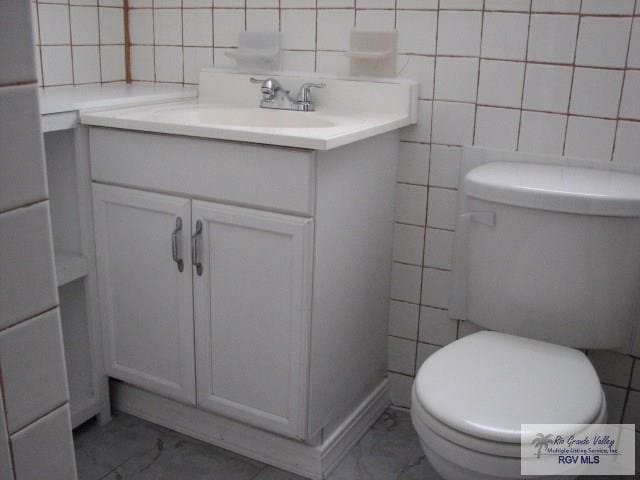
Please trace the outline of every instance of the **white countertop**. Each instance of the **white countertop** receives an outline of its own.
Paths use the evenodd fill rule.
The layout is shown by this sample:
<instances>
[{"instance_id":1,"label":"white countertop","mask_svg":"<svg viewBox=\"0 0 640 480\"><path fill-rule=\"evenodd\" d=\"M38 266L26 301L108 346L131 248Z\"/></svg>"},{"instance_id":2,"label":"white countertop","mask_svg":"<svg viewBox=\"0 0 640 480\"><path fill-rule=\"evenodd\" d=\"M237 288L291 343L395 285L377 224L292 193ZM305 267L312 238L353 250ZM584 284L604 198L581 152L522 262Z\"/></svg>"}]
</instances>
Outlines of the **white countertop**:
<instances>
[{"instance_id":1,"label":"white countertop","mask_svg":"<svg viewBox=\"0 0 640 480\"><path fill-rule=\"evenodd\" d=\"M118 106L139 105L151 103L160 103L182 99L197 97L198 92L196 87L185 87L172 85L150 84L123 84L94 85L51 87L40 90L40 106L41 114L45 115L86 110L117 107Z\"/></svg>"},{"instance_id":2,"label":"white countertop","mask_svg":"<svg viewBox=\"0 0 640 480\"><path fill-rule=\"evenodd\" d=\"M224 71L216 69L205 69L201 72L198 98L150 103L89 110L85 107L80 110L80 123L87 125L245 142L318 150L328 150L407 126L417 122L417 82L400 78L381 79L343 78L310 73L281 72L268 74L281 83L282 89L294 92L303 83L311 80L324 83L324 88L313 90L314 112L301 112L259 108L261 96L260 88L247 73Z\"/></svg>"}]
</instances>

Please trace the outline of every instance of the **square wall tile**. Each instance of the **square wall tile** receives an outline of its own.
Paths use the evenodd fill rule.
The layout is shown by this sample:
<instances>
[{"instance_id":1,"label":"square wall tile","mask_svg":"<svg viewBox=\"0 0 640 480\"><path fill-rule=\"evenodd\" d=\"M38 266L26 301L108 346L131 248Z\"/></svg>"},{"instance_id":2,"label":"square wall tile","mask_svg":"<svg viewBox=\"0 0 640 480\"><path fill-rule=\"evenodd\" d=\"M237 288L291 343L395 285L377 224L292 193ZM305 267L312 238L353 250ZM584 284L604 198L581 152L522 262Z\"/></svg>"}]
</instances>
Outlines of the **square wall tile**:
<instances>
[{"instance_id":1,"label":"square wall tile","mask_svg":"<svg viewBox=\"0 0 640 480\"><path fill-rule=\"evenodd\" d=\"M211 9L184 9L182 14L183 28L183 37L182 44L186 46L191 46L212 47L213 43L213 16Z\"/></svg>"},{"instance_id":2,"label":"square wall tile","mask_svg":"<svg viewBox=\"0 0 640 480\"><path fill-rule=\"evenodd\" d=\"M465 55L476 56L480 54L480 45L482 21L482 13L473 11L441 11L439 15L438 26L438 35L437 50L439 55Z\"/></svg>"},{"instance_id":3,"label":"square wall tile","mask_svg":"<svg viewBox=\"0 0 640 480\"><path fill-rule=\"evenodd\" d=\"M184 83L198 84L201 70L206 67L213 67L213 49L210 47L185 47L183 52L184 58Z\"/></svg>"},{"instance_id":4,"label":"square wall tile","mask_svg":"<svg viewBox=\"0 0 640 480\"><path fill-rule=\"evenodd\" d=\"M416 226L396 223L394 226L393 243L393 260L399 262L417 265L421 265L422 263L424 236L424 228Z\"/></svg>"},{"instance_id":5,"label":"square wall tile","mask_svg":"<svg viewBox=\"0 0 640 480\"><path fill-rule=\"evenodd\" d=\"M73 45L96 45L99 43L98 34L98 7L70 6L71 26L71 40ZM137 12L135 9L131 12Z\"/></svg>"},{"instance_id":6,"label":"square wall tile","mask_svg":"<svg viewBox=\"0 0 640 480\"><path fill-rule=\"evenodd\" d=\"M532 0L532 11L537 12L551 12L574 13L580 12L580 0Z\"/></svg>"},{"instance_id":7,"label":"square wall tile","mask_svg":"<svg viewBox=\"0 0 640 480\"><path fill-rule=\"evenodd\" d=\"M420 11L398 10L396 16L396 27L399 31L398 48L398 53L431 54L435 54L436 48L437 13L432 11Z\"/></svg>"},{"instance_id":8,"label":"square wall tile","mask_svg":"<svg viewBox=\"0 0 640 480\"><path fill-rule=\"evenodd\" d=\"M629 385L630 381L633 359L630 355L626 355L612 351L602 350L589 350L588 356L597 372L601 382L625 388Z\"/></svg>"},{"instance_id":9,"label":"square wall tile","mask_svg":"<svg viewBox=\"0 0 640 480\"><path fill-rule=\"evenodd\" d=\"M286 49L307 50L315 50L315 42L316 10L281 10L281 17L282 48Z\"/></svg>"},{"instance_id":10,"label":"square wall tile","mask_svg":"<svg viewBox=\"0 0 640 480\"><path fill-rule=\"evenodd\" d=\"M4 415L0 415L0 478L8 480L13 479L13 461L11 457L8 434ZM3 400L3 394L2 387L0 384L0 411L4 412L5 410Z\"/></svg>"},{"instance_id":11,"label":"square wall tile","mask_svg":"<svg viewBox=\"0 0 640 480\"><path fill-rule=\"evenodd\" d=\"M483 0L440 0L440 9L465 10L481 10L483 6Z\"/></svg>"},{"instance_id":12,"label":"square wall tile","mask_svg":"<svg viewBox=\"0 0 640 480\"><path fill-rule=\"evenodd\" d=\"M71 38L70 33L69 10L69 6L56 4L40 3L38 9L40 36L41 43L44 45L53 45L70 44Z\"/></svg>"},{"instance_id":13,"label":"square wall tile","mask_svg":"<svg viewBox=\"0 0 640 480\"><path fill-rule=\"evenodd\" d=\"M417 143L400 142L400 151L397 174L397 181L402 182L421 185L427 185L429 172L429 162L430 152L429 145Z\"/></svg>"},{"instance_id":14,"label":"square wall tile","mask_svg":"<svg viewBox=\"0 0 640 480\"><path fill-rule=\"evenodd\" d=\"M330 52L318 51L316 57L316 72L327 73L338 75L345 75L349 74L350 68L350 64L349 59L345 56L343 52ZM415 129L415 126L410 128Z\"/></svg>"},{"instance_id":15,"label":"square wall tile","mask_svg":"<svg viewBox=\"0 0 640 480\"><path fill-rule=\"evenodd\" d=\"M535 64L529 64L527 67L524 90L523 103L523 108L537 110L562 113L566 113L568 109L572 78L572 68L563 66Z\"/></svg>"},{"instance_id":16,"label":"square wall tile","mask_svg":"<svg viewBox=\"0 0 640 480\"><path fill-rule=\"evenodd\" d=\"M529 22L529 14L524 14L497 12L487 12L484 16L484 25L482 35L482 57L489 58L516 60L524 60L526 55L526 50Z\"/></svg>"},{"instance_id":17,"label":"square wall tile","mask_svg":"<svg viewBox=\"0 0 640 480\"><path fill-rule=\"evenodd\" d=\"M421 267L403 264L394 262L392 265L391 299L414 303L419 303L420 297Z\"/></svg>"},{"instance_id":18,"label":"square wall tile","mask_svg":"<svg viewBox=\"0 0 640 480\"><path fill-rule=\"evenodd\" d=\"M525 63L511 62L488 60L482 60L480 64L480 83L478 93L478 103L486 105L513 107L519 108L522 100L524 77Z\"/></svg>"},{"instance_id":19,"label":"square wall tile","mask_svg":"<svg viewBox=\"0 0 640 480\"><path fill-rule=\"evenodd\" d=\"M570 113L592 116L611 117L617 116L622 88L623 72L613 70L582 68L575 69L570 107Z\"/></svg>"},{"instance_id":20,"label":"square wall tile","mask_svg":"<svg viewBox=\"0 0 640 480\"><path fill-rule=\"evenodd\" d=\"M567 119L565 115L535 112L527 111L523 111L521 121L518 151L522 151L549 154L562 155Z\"/></svg>"},{"instance_id":21,"label":"square wall tile","mask_svg":"<svg viewBox=\"0 0 640 480\"><path fill-rule=\"evenodd\" d=\"M378 31L390 31L395 29L395 10L357 10L356 15L356 28L363 30Z\"/></svg>"},{"instance_id":22,"label":"square wall tile","mask_svg":"<svg viewBox=\"0 0 640 480\"><path fill-rule=\"evenodd\" d=\"M477 112L474 145L510 150L515 150L517 146L520 114L519 110L488 107L478 107Z\"/></svg>"},{"instance_id":23,"label":"square wall tile","mask_svg":"<svg viewBox=\"0 0 640 480\"><path fill-rule=\"evenodd\" d=\"M279 31L279 11L276 9L248 9L246 12L246 26L247 30L260 31L275 32Z\"/></svg>"},{"instance_id":24,"label":"square wall tile","mask_svg":"<svg viewBox=\"0 0 640 480\"><path fill-rule=\"evenodd\" d=\"M421 304L423 305L435 307L444 309L448 308L451 272L429 268L424 268L423 273Z\"/></svg>"},{"instance_id":25,"label":"square wall tile","mask_svg":"<svg viewBox=\"0 0 640 480\"><path fill-rule=\"evenodd\" d=\"M426 239L424 255L424 262L425 266L436 268L449 270L452 268L453 256L454 232L447 230L428 228L426 234Z\"/></svg>"},{"instance_id":26,"label":"square wall tile","mask_svg":"<svg viewBox=\"0 0 640 480\"><path fill-rule=\"evenodd\" d=\"M485 10L488 11L496 10L501 11L513 11L528 12L530 9L531 0L485 0Z\"/></svg>"},{"instance_id":27,"label":"square wall tile","mask_svg":"<svg viewBox=\"0 0 640 480\"><path fill-rule=\"evenodd\" d=\"M392 335L408 339L416 340L418 331L419 305L392 300L390 301L389 324L389 334Z\"/></svg>"},{"instance_id":28,"label":"square wall tile","mask_svg":"<svg viewBox=\"0 0 640 480\"><path fill-rule=\"evenodd\" d=\"M627 71L625 77L620 116L629 119L640 120L640 71Z\"/></svg>"},{"instance_id":29,"label":"square wall tile","mask_svg":"<svg viewBox=\"0 0 640 480\"><path fill-rule=\"evenodd\" d=\"M462 58L438 57L436 61L435 91L434 98L438 100L443 100L475 102L477 95L478 60L474 58Z\"/></svg>"},{"instance_id":30,"label":"square wall tile","mask_svg":"<svg viewBox=\"0 0 640 480\"><path fill-rule=\"evenodd\" d=\"M0 91L0 112L13 112L11 116L3 115L0 120L0 172L0 212L46 199L48 195L44 158L43 144L41 132L32 127L40 122L40 116L37 87L33 85L3 87ZM5 288L0 279L1 290Z\"/></svg>"},{"instance_id":31,"label":"square wall tile","mask_svg":"<svg viewBox=\"0 0 640 480\"><path fill-rule=\"evenodd\" d=\"M421 306L420 311L419 340L427 343L444 346L456 340L457 332L457 321L449 318L447 310Z\"/></svg>"},{"instance_id":32,"label":"square wall tile","mask_svg":"<svg viewBox=\"0 0 640 480\"><path fill-rule=\"evenodd\" d=\"M475 105L470 103L443 102L435 101L433 107L433 117L432 142L441 144L454 145L470 145L473 140L473 133L475 118Z\"/></svg>"},{"instance_id":33,"label":"square wall tile","mask_svg":"<svg viewBox=\"0 0 640 480\"><path fill-rule=\"evenodd\" d=\"M633 18L633 24L632 33L630 41L628 59L628 67L635 68L640 68L640 18Z\"/></svg>"},{"instance_id":34,"label":"square wall tile","mask_svg":"<svg viewBox=\"0 0 640 480\"><path fill-rule=\"evenodd\" d=\"M458 332L458 339L468 336L481 331L484 331L485 329L469 321L462 321L462 319L459 323Z\"/></svg>"},{"instance_id":35,"label":"square wall tile","mask_svg":"<svg viewBox=\"0 0 640 480\"><path fill-rule=\"evenodd\" d=\"M389 335L387 344L388 350L388 369L391 371L408 375L413 375L415 370L416 350L416 342L413 340L408 340L395 337Z\"/></svg>"},{"instance_id":36,"label":"square wall tile","mask_svg":"<svg viewBox=\"0 0 640 480\"><path fill-rule=\"evenodd\" d=\"M556 15L534 14L531 19L528 54L528 60L535 61L557 63L573 63L578 25L578 15Z\"/></svg>"},{"instance_id":37,"label":"square wall tile","mask_svg":"<svg viewBox=\"0 0 640 480\"><path fill-rule=\"evenodd\" d=\"M632 378L631 383L631 388L636 390L640 390L640 359L635 357L634 361L634 365Z\"/></svg>"},{"instance_id":38,"label":"square wall tile","mask_svg":"<svg viewBox=\"0 0 640 480\"><path fill-rule=\"evenodd\" d=\"M315 72L315 51L297 51L283 50L281 58L281 68L284 70L291 70L301 72Z\"/></svg>"},{"instance_id":39,"label":"square wall tile","mask_svg":"<svg viewBox=\"0 0 640 480\"><path fill-rule=\"evenodd\" d=\"M441 348L438 346L422 343L417 344L417 351L416 370L420 368L426 359Z\"/></svg>"},{"instance_id":40,"label":"square wall tile","mask_svg":"<svg viewBox=\"0 0 640 480\"><path fill-rule=\"evenodd\" d=\"M633 14L634 8L634 0L582 0L582 13L585 14L614 15L629 15Z\"/></svg>"},{"instance_id":41,"label":"square wall tile","mask_svg":"<svg viewBox=\"0 0 640 480\"><path fill-rule=\"evenodd\" d=\"M409 408L411 405L411 391L413 384L413 378L405 375L389 372L388 376L390 384L390 391L392 404L396 406Z\"/></svg>"},{"instance_id":42,"label":"square wall tile","mask_svg":"<svg viewBox=\"0 0 640 480\"><path fill-rule=\"evenodd\" d=\"M354 28L355 14L353 10L318 10L317 19L317 48L320 50L348 50L350 38L350 31Z\"/></svg>"},{"instance_id":43,"label":"square wall tile","mask_svg":"<svg viewBox=\"0 0 640 480\"><path fill-rule=\"evenodd\" d=\"M50 413L11 437L11 442L14 460L14 464L17 480L75 480L77 476L69 407L65 405Z\"/></svg>"},{"instance_id":44,"label":"square wall tile","mask_svg":"<svg viewBox=\"0 0 640 480\"><path fill-rule=\"evenodd\" d=\"M0 43L6 47L0 50L0 66L11 65L11 68L0 68L0 84L9 84L33 81L37 80L33 35L31 26L33 22L33 30L37 35L37 17L34 13L36 5L26 1L8 1L0 3Z\"/></svg>"},{"instance_id":45,"label":"square wall tile","mask_svg":"<svg viewBox=\"0 0 640 480\"><path fill-rule=\"evenodd\" d=\"M233 47L237 46L238 38L238 33L245 30L245 18L244 11L239 9L216 9L213 13L213 20L214 24L213 28L214 44L217 47Z\"/></svg>"},{"instance_id":46,"label":"square wall tile","mask_svg":"<svg viewBox=\"0 0 640 480\"><path fill-rule=\"evenodd\" d=\"M153 11L150 9L131 9L129 12L129 24L130 40L132 44L145 44L149 45L153 44Z\"/></svg>"},{"instance_id":47,"label":"square wall tile","mask_svg":"<svg viewBox=\"0 0 640 480\"><path fill-rule=\"evenodd\" d=\"M132 80L137 81L154 81L155 77L154 60L154 46L137 46L133 45L130 50L131 56L131 70Z\"/></svg>"},{"instance_id":48,"label":"square wall tile","mask_svg":"<svg viewBox=\"0 0 640 480\"><path fill-rule=\"evenodd\" d=\"M42 64L43 72L43 82L44 86L62 85L69 85L73 83L73 78L71 54L71 47L67 45L65 46L45 46L41 47Z\"/></svg>"},{"instance_id":49,"label":"square wall tile","mask_svg":"<svg viewBox=\"0 0 640 480\"><path fill-rule=\"evenodd\" d=\"M629 393L627 402L624 414L623 423L632 423L636 425L636 431L640 430L640 392L636 391L630 391Z\"/></svg>"},{"instance_id":50,"label":"square wall tile","mask_svg":"<svg viewBox=\"0 0 640 480\"><path fill-rule=\"evenodd\" d=\"M125 80L125 57L124 46L118 45L109 45L100 47L101 68L102 82L121 81Z\"/></svg>"},{"instance_id":51,"label":"square wall tile","mask_svg":"<svg viewBox=\"0 0 640 480\"><path fill-rule=\"evenodd\" d=\"M576 65L608 67L616 67L620 68L625 66L631 23L631 18L589 17L583 17L581 21L576 54Z\"/></svg>"},{"instance_id":52,"label":"square wall tile","mask_svg":"<svg viewBox=\"0 0 640 480\"><path fill-rule=\"evenodd\" d=\"M174 46L182 44L182 11L179 9L154 9L154 45L161 45Z\"/></svg>"},{"instance_id":53,"label":"square wall tile","mask_svg":"<svg viewBox=\"0 0 640 480\"><path fill-rule=\"evenodd\" d=\"M399 71L401 76L414 79L419 83L419 90L418 97L425 99L433 99L434 83L435 58L415 55L399 55L398 58Z\"/></svg>"},{"instance_id":54,"label":"square wall tile","mask_svg":"<svg viewBox=\"0 0 640 480\"><path fill-rule=\"evenodd\" d=\"M74 80L75 84L99 83L101 79L100 74L100 65L99 46L73 46L72 49L73 54Z\"/></svg>"},{"instance_id":55,"label":"square wall tile","mask_svg":"<svg viewBox=\"0 0 640 480\"><path fill-rule=\"evenodd\" d=\"M619 121L617 128L613 161L620 163L625 163L638 165L640 162L640 158L639 154L640 150L640 122Z\"/></svg>"},{"instance_id":56,"label":"square wall tile","mask_svg":"<svg viewBox=\"0 0 640 480\"><path fill-rule=\"evenodd\" d=\"M570 117L568 123L565 150L565 155L570 156L575 156L587 159L605 160L606 161L611 159L615 130L616 121L584 117Z\"/></svg>"},{"instance_id":57,"label":"square wall tile","mask_svg":"<svg viewBox=\"0 0 640 480\"><path fill-rule=\"evenodd\" d=\"M4 213L0 215L0 278L0 330L47 310L57 305L58 299L53 259L53 250L48 202L41 202L25 208L21 208Z\"/></svg>"},{"instance_id":58,"label":"square wall tile","mask_svg":"<svg viewBox=\"0 0 640 480\"><path fill-rule=\"evenodd\" d=\"M607 385L602 386L607 403L608 423L620 423L622 422L626 393L626 389L614 387Z\"/></svg>"},{"instance_id":59,"label":"square wall tile","mask_svg":"<svg viewBox=\"0 0 640 480\"><path fill-rule=\"evenodd\" d=\"M423 186L404 184L396 184L395 219L398 222L422 226L425 224L425 211L427 203L427 188Z\"/></svg>"},{"instance_id":60,"label":"square wall tile","mask_svg":"<svg viewBox=\"0 0 640 480\"><path fill-rule=\"evenodd\" d=\"M398 9L406 9L421 10L419 9L428 10L434 10L438 8L438 0L397 0L396 5Z\"/></svg>"},{"instance_id":61,"label":"square wall tile","mask_svg":"<svg viewBox=\"0 0 640 480\"><path fill-rule=\"evenodd\" d=\"M453 147L441 145L432 145L431 150L431 162L429 176L429 186L452 188L458 188L460 166L461 162L462 152L460 147Z\"/></svg>"},{"instance_id":62,"label":"square wall tile","mask_svg":"<svg viewBox=\"0 0 640 480\"><path fill-rule=\"evenodd\" d=\"M432 102L428 100L418 100L418 119L416 124L405 127L401 130L400 139L404 141L420 142L425 143L430 142L432 107ZM342 61L348 64L344 55L342 55Z\"/></svg>"},{"instance_id":63,"label":"square wall tile","mask_svg":"<svg viewBox=\"0 0 640 480\"><path fill-rule=\"evenodd\" d=\"M13 433L67 401L69 397L61 326L59 313L56 309L7 329L0 332L0 362L2 368L8 431ZM39 353L36 355L24 355L29 351Z\"/></svg>"},{"instance_id":64,"label":"square wall tile","mask_svg":"<svg viewBox=\"0 0 640 480\"><path fill-rule=\"evenodd\" d=\"M99 12L100 32L100 44L124 44L124 28L123 9L119 8L104 8L100 7Z\"/></svg>"},{"instance_id":65,"label":"square wall tile","mask_svg":"<svg viewBox=\"0 0 640 480\"><path fill-rule=\"evenodd\" d=\"M181 47L159 46L155 48L155 61L156 81L169 82L173 82L178 83L183 81L183 52Z\"/></svg>"},{"instance_id":66,"label":"square wall tile","mask_svg":"<svg viewBox=\"0 0 640 480\"><path fill-rule=\"evenodd\" d=\"M429 190L428 217L427 226L442 229L455 230L457 191L453 190L431 187Z\"/></svg>"}]
</instances>

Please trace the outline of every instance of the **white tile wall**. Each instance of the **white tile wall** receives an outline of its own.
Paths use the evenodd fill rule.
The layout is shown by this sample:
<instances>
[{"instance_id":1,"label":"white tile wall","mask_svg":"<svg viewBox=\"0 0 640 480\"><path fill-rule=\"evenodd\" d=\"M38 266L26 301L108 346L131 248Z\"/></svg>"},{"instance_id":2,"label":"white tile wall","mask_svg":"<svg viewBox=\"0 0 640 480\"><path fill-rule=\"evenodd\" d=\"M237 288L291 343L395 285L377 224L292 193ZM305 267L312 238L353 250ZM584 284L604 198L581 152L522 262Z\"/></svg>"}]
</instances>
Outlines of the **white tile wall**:
<instances>
[{"instance_id":1,"label":"white tile wall","mask_svg":"<svg viewBox=\"0 0 640 480\"><path fill-rule=\"evenodd\" d=\"M60 323L56 309L58 300L53 259L52 240L37 92L37 79L34 58L34 32L32 23L38 24L30 2L0 2L0 61L3 66L0 76L0 189L0 472L0 478L21 480L38 479L72 480L77 479L67 400L68 396ZM69 25L69 5L66 1L58 5L51 2L44 14L62 25L48 24L43 33L48 41L56 42ZM48 45L45 49L64 49L66 46ZM65 414L60 422L58 412ZM11 69L3 68L10 63Z\"/></svg>"},{"instance_id":2,"label":"white tile wall","mask_svg":"<svg viewBox=\"0 0 640 480\"><path fill-rule=\"evenodd\" d=\"M399 70L420 81L420 124L403 132L398 175L390 335L396 339L390 353L397 354L390 376L395 404L408 405L411 377L407 351L413 351L420 362L432 348L478 330L466 321L454 326L441 320L445 315L454 221L460 146L473 144L544 153L565 154L623 162L637 162L640 145L640 0L358 0L246 0L217 0L213 3L191 0L130 0L131 71L133 80L196 83L198 69L207 65L231 65L223 51L236 46L237 32L251 27L282 31L284 68L342 74L348 72L349 64L343 52L347 47L351 28L399 29ZM610 370L622 378L631 374L616 363L598 367L604 372ZM624 408L618 391L610 390L617 399L616 408ZM56 52L57 59L64 64L66 51ZM610 389L629 387L609 384Z\"/></svg>"},{"instance_id":3,"label":"white tile wall","mask_svg":"<svg viewBox=\"0 0 640 480\"><path fill-rule=\"evenodd\" d=\"M30 0L30 4L35 25L36 58L40 85L45 87L54 86L126 81L126 74L124 49L125 43L125 30L124 9L121 2L110 2L106 0L85 1L69 0L54 2L47 0ZM149 17L144 19L134 13L134 20L136 40L146 40L150 45L154 40L147 38L141 38L151 16L151 9L148 9ZM28 2L10 2L24 4Z\"/></svg>"}]
</instances>

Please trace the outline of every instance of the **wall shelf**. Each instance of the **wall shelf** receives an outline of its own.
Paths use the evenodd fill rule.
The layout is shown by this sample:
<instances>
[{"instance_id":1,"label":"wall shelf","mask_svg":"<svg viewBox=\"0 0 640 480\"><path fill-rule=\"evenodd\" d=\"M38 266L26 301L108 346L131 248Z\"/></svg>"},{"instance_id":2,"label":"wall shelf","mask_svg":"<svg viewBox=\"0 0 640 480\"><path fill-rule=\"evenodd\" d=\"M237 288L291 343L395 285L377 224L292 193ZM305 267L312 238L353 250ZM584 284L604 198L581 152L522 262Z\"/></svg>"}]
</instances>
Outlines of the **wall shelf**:
<instances>
[{"instance_id":1,"label":"wall shelf","mask_svg":"<svg viewBox=\"0 0 640 480\"><path fill-rule=\"evenodd\" d=\"M85 277L88 273L88 267L86 259L82 255L61 250L55 250L54 255L58 288L78 279Z\"/></svg>"}]
</instances>

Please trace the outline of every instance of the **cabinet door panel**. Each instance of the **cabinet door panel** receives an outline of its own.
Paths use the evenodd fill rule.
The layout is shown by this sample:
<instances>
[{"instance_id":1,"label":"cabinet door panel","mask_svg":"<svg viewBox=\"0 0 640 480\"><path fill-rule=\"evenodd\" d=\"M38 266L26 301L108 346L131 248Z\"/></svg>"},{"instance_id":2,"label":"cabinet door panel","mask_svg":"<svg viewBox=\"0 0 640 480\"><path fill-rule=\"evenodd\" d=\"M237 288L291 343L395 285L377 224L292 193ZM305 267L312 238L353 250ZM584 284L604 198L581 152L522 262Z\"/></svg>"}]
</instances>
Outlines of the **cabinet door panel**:
<instances>
[{"instance_id":1,"label":"cabinet door panel","mask_svg":"<svg viewBox=\"0 0 640 480\"><path fill-rule=\"evenodd\" d=\"M195 403L195 382L191 264L189 260L190 222L190 200L116 187L93 184L97 262L101 313L104 331L106 366L109 375L177 400ZM176 234L176 243L184 260L184 269L180 273L172 256L172 236L178 216L182 222L182 230Z\"/></svg>"},{"instance_id":2,"label":"cabinet door panel","mask_svg":"<svg viewBox=\"0 0 640 480\"><path fill-rule=\"evenodd\" d=\"M194 273L196 325L196 358L198 406L272 431L299 438L306 435L307 365L310 319L310 299L313 220L236 207L193 201L193 221L202 220L203 228L199 251L203 267L202 277Z\"/></svg>"}]
</instances>

